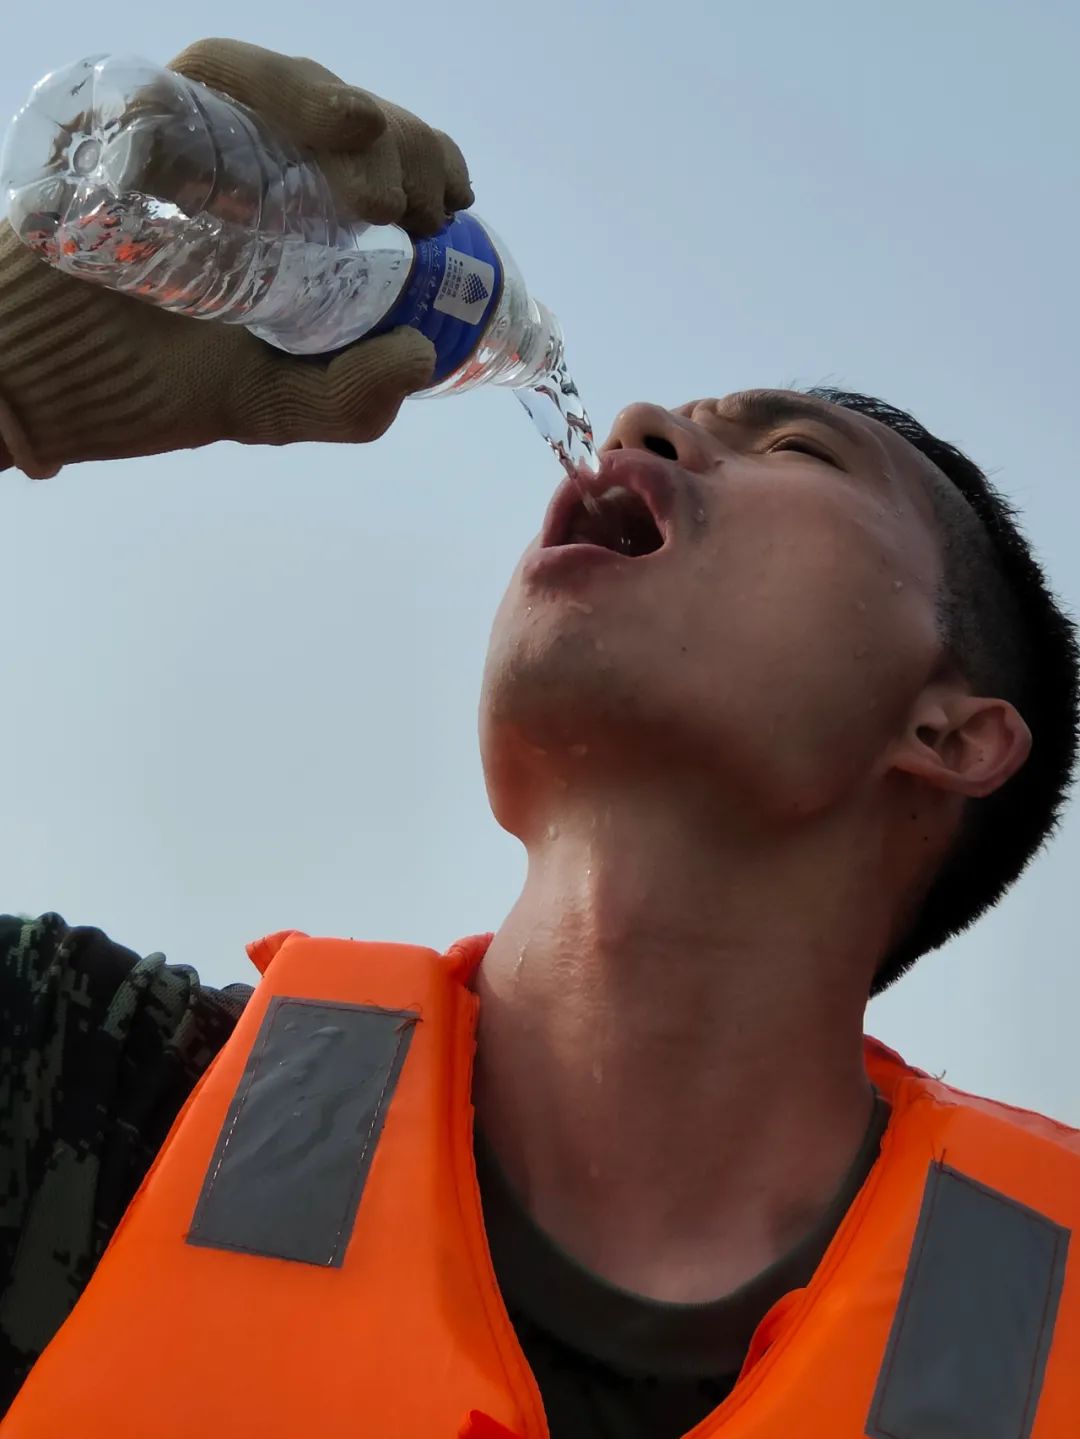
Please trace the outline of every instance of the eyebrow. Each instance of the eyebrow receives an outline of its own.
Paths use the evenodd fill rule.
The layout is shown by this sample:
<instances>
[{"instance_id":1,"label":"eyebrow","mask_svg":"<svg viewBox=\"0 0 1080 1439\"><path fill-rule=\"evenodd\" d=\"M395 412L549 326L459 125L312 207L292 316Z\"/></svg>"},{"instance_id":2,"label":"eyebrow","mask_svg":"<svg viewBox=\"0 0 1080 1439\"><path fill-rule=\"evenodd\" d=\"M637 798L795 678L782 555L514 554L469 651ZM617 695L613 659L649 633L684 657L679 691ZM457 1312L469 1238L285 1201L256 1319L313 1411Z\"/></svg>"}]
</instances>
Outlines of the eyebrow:
<instances>
[{"instance_id":1,"label":"eyebrow","mask_svg":"<svg viewBox=\"0 0 1080 1439\"><path fill-rule=\"evenodd\" d=\"M735 394L723 410L717 409L717 416L758 433L767 432L793 420L809 420L830 427L853 444L861 444L865 437L858 426L841 413L837 406L819 403L792 393L763 391L748 391Z\"/></svg>"}]
</instances>

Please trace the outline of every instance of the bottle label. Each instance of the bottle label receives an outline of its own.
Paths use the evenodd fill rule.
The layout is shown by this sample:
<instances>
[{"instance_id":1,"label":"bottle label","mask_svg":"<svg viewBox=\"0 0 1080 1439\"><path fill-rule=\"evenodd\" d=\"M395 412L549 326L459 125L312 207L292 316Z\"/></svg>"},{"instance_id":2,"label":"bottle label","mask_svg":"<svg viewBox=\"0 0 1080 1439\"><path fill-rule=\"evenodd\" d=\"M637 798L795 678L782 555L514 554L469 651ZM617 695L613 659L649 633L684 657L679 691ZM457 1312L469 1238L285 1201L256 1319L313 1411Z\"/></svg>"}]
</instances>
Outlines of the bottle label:
<instances>
[{"instance_id":1,"label":"bottle label","mask_svg":"<svg viewBox=\"0 0 1080 1439\"><path fill-rule=\"evenodd\" d=\"M381 334L405 324L416 328L434 344L437 357L432 384L438 384L457 371L469 359L495 313L503 286L503 269L494 245L478 219L462 211L438 235L414 242L414 260L409 280L395 305L371 334Z\"/></svg>"}]
</instances>

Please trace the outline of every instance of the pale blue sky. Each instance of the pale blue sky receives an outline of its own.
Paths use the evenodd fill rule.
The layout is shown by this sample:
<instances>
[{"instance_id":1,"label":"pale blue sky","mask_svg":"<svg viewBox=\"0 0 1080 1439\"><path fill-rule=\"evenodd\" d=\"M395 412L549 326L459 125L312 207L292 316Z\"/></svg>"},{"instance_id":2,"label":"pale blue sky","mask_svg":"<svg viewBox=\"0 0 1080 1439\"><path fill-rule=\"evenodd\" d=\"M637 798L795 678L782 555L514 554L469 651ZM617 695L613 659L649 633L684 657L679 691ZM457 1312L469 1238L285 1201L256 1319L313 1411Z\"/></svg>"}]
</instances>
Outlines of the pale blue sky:
<instances>
[{"instance_id":1,"label":"pale blue sky","mask_svg":"<svg viewBox=\"0 0 1080 1439\"><path fill-rule=\"evenodd\" d=\"M196 37L223 33L317 59L453 133L469 158L481 213L504 235L537 293L561 315L580 383L601 431L628 400L674 402L748 386L829 381L882 394L970 452L1024 509L1027 527L1068 603L1079 599L1076 383L1080 7L964 0L863 3L581 3L526 8L488 0L343 7L328 0L271 8L230 0L107 12L56 0L20 11L0 53L0 110L11 112L40 74L95 50L130 50L163 62ZM8 679L0 723L5 772L0 909L61 912L143 951L162 949L216 983L251 978L243 942L276 927L436 944L500 923L522 873L519 851L488 814L475 743L475 705L489 620L518 553L534 532L558 474L509 394L494 392L408 406L392 435L373 448L258 451L232 446L121 465L76 467L39 486L9 474L0 480L0 521L6 541L0 595ZM1074 909L1080 830L1074 809L1061 836L1004 904L962 941L929 958L870 1013L877 1034L953 1082L1080 1122L1080 1075L1074 1053L1080 990Z\"/></svg>"}]
</instances>

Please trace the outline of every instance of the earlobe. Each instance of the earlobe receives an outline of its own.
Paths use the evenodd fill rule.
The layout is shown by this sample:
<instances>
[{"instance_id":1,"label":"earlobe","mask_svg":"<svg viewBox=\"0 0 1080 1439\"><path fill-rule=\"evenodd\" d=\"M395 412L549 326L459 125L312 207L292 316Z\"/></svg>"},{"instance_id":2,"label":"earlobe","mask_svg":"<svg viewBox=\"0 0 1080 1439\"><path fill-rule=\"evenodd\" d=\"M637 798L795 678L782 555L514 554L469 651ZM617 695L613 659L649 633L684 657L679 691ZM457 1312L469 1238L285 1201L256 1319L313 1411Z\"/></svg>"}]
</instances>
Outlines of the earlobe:
<instances>
[{"instance_id":1,"label":"earlobe","mask_svg":"<svg viewBox=\"0 0 1080 1439\"><path fill-rule=\"evenodd\" d=\"M1026 762L1033 742L1028 726L1014 706L1005 700L970 696L956 696L944 701L937 700L915 718L903 754L897 757L897 768L937 788L970 798L985 798L1006 783Z\"/></svg>"}]
</instances>

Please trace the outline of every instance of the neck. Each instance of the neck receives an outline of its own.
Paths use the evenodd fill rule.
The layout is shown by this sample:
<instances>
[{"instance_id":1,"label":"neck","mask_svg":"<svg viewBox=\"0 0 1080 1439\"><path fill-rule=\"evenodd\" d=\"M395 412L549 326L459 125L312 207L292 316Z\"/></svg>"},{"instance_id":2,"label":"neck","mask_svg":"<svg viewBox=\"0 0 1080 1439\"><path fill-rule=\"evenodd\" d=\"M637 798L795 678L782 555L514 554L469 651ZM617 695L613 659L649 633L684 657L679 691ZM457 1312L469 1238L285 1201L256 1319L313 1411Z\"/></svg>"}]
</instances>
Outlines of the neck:
<instances>
[{"instance_id":1,"label":"neck","mask_svg":"<svg viewBox=\"0 0 1080 1439\"><path fill-rule=\"evenodd\" d=\"M733 1290L792 1247L827 1208L851 1165L870 1118L873 1098L862 1060L862 1018L873 961L885 943L888 916L868 910L868 896L880 891L849 857L860 851L837 822L783 840L724 835L715 825L656 797L626 794L590 795L535 828L524 891L491 945L475 983L481 1002L474 1097L480 1126L510 1180L539 1224L581 1263L615 1283L652 1297L699 1302Z\"/></svg>"}]
</instances>

